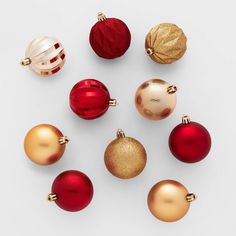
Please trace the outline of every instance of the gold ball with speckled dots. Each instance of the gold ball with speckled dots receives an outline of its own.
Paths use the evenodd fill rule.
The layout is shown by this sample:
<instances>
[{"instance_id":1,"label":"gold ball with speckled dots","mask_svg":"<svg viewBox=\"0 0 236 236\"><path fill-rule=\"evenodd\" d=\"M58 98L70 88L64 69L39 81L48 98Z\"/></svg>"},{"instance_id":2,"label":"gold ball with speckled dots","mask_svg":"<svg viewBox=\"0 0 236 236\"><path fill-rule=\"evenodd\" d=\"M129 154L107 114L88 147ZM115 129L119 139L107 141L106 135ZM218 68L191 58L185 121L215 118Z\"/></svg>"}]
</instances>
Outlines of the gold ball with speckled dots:
<instances>
[{"instance_id":1,"label":"gold ball with speckled dots","mask_svg":"<svg viewBox=\"0 0 236 236\"><path fill-rule=\"evenodd\" d=\"M169 116L173 111L176 105L176 93L177 89L176 86L170 84L163 80L157 79L153 79L145 82L137 89L135 97L135 104L137 109L142 116L148 119L153 120L161 120Z\"/></svg>"},{"instance_id":2,"label":"gold ball with speckled dots","mask_svg":"<svg viewBox=\"0 0 236 236\"><path fill-rule=\"evenodd\" d=\"M162 23L152 28L149 32L146 37L145 44L146 52L152 60L158 63L163 64L169 64L174 62L180 59L184 54L187 48L187 39L182 29L177 26L177 25L170 23Z\"/></svg>"},{"instance_id":3,"label":"gold ball with speckled dots","mask_svg":"<svg viewBox=\"0 0 236 236\"><path fill-rule=\"evenodd\" d=\"M130 137L125 137L123 130L117 130L117 138L110 143L107 147L104 156L104 160L106 167L111 174L119 178L124 179L129 179L138 176L142 172L145 167L147 159L147 155L145 149L141 143L135 139Z\"/></svg>"}]
</instances>

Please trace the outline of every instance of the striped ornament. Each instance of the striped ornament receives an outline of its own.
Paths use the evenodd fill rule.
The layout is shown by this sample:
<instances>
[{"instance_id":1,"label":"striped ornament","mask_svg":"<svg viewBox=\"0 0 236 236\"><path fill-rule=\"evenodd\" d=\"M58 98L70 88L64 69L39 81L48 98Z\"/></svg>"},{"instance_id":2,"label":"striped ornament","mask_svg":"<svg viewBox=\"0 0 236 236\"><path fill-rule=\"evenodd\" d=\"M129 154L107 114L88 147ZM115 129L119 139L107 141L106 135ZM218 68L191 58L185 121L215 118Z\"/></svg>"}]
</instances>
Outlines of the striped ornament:
<instances>
[{"instance_id":1,"label":"striped ornament","mask_svg":"<svg viewBox=\"0 0 236 236\"><path fill-rule=\"evenodd\" d=\"M33 71L42 76L48 76L54 74L60 70L63 66L65 62L65 54L64 49L60 42L57 40L53 38L44 36L45 37L40 37L33 40L28 47L25 54L25 59L22 60L21 64L24 66L29 66Z\"/></svg>"}]
</instances>

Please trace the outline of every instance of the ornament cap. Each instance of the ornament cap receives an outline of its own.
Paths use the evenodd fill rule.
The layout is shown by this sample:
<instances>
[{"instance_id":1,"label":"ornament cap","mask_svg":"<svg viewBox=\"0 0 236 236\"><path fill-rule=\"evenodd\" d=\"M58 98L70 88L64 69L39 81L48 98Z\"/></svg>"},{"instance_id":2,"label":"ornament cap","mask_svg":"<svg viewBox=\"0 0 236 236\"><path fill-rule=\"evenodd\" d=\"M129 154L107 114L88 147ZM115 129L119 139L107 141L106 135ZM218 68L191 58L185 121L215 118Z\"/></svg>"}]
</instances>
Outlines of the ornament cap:
<instances>
[{"instance_id":1,"label":"ornament cap","mask_svg":"<svg viewBox=\"0 0 236 236\"><path fill-rule=\"evenodd\" d=\"M189 124L191 121L189 116L187 115L183 115L182 118L182 123L185 124Z\"/></svg>"},{"instance_id":2,"label":"ornament cap","mask_svg":"<svg viewBox=\"0 0 236 236\"><path fill-rule=\"evenodd\" d=\"M59 138L59 144L62 145L66 144L70 141L69 140L67 136L63 136Z\"/></svg>"},{"instance_id":3,"label":"ornament cap","mask_svg":"<svg viewBox=\"0 0 236 236\"><path fill-rule=\"evenodd\" d=\"M154 54L154 50L152 48L148 48L147 47L146 52L149 56Z\"/></svg>"},{"instance_id":4,"label":"ornament cap","mask_svg":"<svg viewBox=\"0 0 236 236\"><path fill-rule=\"evenodd\" d=\"M47 198L49 202L50 201L51 202L57 200L57 195L53 193L50 193Z\"/></svg>"},{"instance_id":5,"label":"ornament cap","mask_svg":"<svg viewBox=\"0 0 236 236\"><path fill-rule=\"evenodd\" d=\"M192 202L196 200L197 197L194 193L190 193L186 195L186 199L188 202Z\"/></svg>"},{"instance_id":6,"label":"ornament cap","mask_svg":"<svg viewBox=\"0 0 236 236\"><path fill-rule=\"evenodd\" d=\"M104 13L100 12L97 14L97 17L98 21L102 21L106 20L106 17Z\"/></svg>"},{"instance_id":7,"label":"ornament cap","mask_svg":"<svg viewBox=\"0 0 236 236\"><path fill-rule=\"evenodd\" d=\"M31 64L32 62L30 58L26 58L22 60L21 63L22 66L27 66Z\"/></svg>"},{"instance_id":8,"label":"ornament cap","mask_svg":"<svg viewBox=\"0 0 236 236\"><path fill-rule=\"evenodd\" d=\"M117 100L115 99L110 99L109 102L109 106L113 106L114 107L118 105L119 104Z\"/></svg>"},{"instance_id":9,"label":"ornament cap","mask_svg":"<svg viewBox=\"0 0 236 236\"><path fill-rule=\"evenodd\" d=\"M173 85L170 85L167 89L167 93L169 94L173 94L177 92L177 87Z\"/></svg>"},{"instance_id":10,"label":"ornament cap","mask_svg":"<svg viewBox=\"0 0 236 236\"><path fill-rule=\"evenodd\" d=\"M125 134L123 130L122 129L118 129L117 134L116 132L117 138L124 138L125 136Z\"/></svg>"}]
</instances>

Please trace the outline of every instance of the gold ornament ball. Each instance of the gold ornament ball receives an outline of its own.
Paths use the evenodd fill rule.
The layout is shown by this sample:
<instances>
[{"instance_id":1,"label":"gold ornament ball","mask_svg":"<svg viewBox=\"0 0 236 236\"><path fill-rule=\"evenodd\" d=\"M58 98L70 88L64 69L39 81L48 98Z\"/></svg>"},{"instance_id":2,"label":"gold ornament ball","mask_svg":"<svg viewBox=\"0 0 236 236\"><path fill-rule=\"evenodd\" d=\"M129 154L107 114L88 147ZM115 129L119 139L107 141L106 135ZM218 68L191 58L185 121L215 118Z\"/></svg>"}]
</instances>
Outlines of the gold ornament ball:
<instances>
[{"instance_id":1,"label":"gold ornament ball","mask_svg":"<svg viewBox=\"0 0 236 236\"><path fill-rule=\"evenodd\" d=\"M165 180L160 182L159 182L153 186L148 195L148 199L147 200L149 209L153 215L157 218L162 221L168 222L172 222L180 220L188 211L190 206L190 202L196 199L196 195L192 193L189 193L187 189L180 183L176 181L172 180Z\"/></svg>"},{"instance_id":2,"label":"gold ornament ball","mask_svg":"<svg viewBox=\"0 0 236 236\"><path fill-rule=\"evenodd\" d=\"M41 124L34 127L30 130L28 132L25 137L24 144L24 149L26 154L31 161L37 164L42 165L49 165L54 163L58 161L62 156L65 150L65 144L69 141L65 135L64 137L60 130L53 126L48 124Z\"/></svg>"},{"instance_id":3,"label":"gold ornament ball","mask_svg":"<svg viewBox=\"0 0 236 236\"><path fill-rule=\"evenodd\" d=\"M153 79L143 83L137 90L135 96L135 104L137 109L142 116L148 119L153 120L160 120L165 118L170 115L173 111L175 107L176 103L176 93L177 89L176 86L170 84L163 80L157 79Z\"/></svg>"},{"instance_id":4,"label":"gold ornament ball","mask_svg":"<svg viewBox=\"0 0 236 236\"><path fill-rule=\"evenodd\" d=\"M169 23L162 23L152 28L149 32L146 37L145 44L146 51L152 60L158 63L163 64L169 64L174 62L181 58L184 54L187 48L186 43L187 43L187 39L182 29L177 26L177 25Z\"/></svg>"},{"instance_id":5,"label":"gold ornament ball","mask_svg":"<svg viewBox=\"0 0 236 236\"><path fill-rule=\"evenodd\" d=\"M33 40L28 47L25 54L25 59L22 60L21 64L24 66L29 66L33 71L41 76L48 76L54 74L60 70L63 66L65 62L65 52L63 47L61 43L56 39L49 37L43 36L45 37L40 37Z\"/></svg>"},{"instance_id":6,"label":"gold ornament ball","mask_svg":"<svg viewBox=\"0 0 236 236\"><path fill-rule=\"evenodd\" d=\"M145 167L147 159L147 157L145 149L141 143L135 139L130 137L125 137L123 130L117 130L117 138L110 143L106 148L104 156L104 160L106 167L111 174L119 178L124 179L129 179L135 177L141 173Z\"/></svg>"}]
</instances>

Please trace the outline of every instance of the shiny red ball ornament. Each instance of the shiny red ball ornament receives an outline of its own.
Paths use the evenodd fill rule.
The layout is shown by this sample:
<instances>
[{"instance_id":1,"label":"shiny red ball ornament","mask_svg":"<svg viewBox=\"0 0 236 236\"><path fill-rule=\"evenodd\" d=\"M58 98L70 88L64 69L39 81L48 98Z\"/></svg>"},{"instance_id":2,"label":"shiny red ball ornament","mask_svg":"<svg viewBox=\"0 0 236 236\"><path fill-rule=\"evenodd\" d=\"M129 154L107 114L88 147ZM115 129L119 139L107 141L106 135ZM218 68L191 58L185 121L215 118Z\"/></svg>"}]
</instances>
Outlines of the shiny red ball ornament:
<instances>
[{"instance_id":1,"label":"shiny red ball ornament","mask_svg":"<svg viewBox=\"0 0 236 236\"><path fill-rule=\"evenodd\" d=\"M124 22L119 19L115 18L106 18L104 14L102 13L98 13L98 22L91 28L89 40L90 40L90 44L93 49L97 55L103 58L108 59L113 59L121 56L126 52L130 45L131 39L131 35L129 30L127 26Z\"/></svg>"},{"instance_id":2,"label":"shiny red ball ornament","mask_svg":"<svg viewBox=\"0 0 236 236\"><path fill-rule=\"evenodd\" d=\"M169 147L172 153L175 157L181 161L188 163L194 163L200 161L205 158L208 154L210 150L211 146L211 138L209 133L207 129L199 123L190 121L190 118L187 116L183 116L182 120L182 124L177 125L172 131L169 137Z\"/></svg>"},{"instance_id":3,"label":"shiny red ball ornament","mask_svg":"<svg viewBox=\"0 0 236 236\"><path fill-rule=\"evenodd\" d=\"M92 79L85 79L75 84L70 93L70 106L73 112L77 114L80 117L87 120L95 119L101 116L108 110L109 106L115 106L117 105L117 101L115 99L111 99L110 96L109 92L105 85L99 81Z\"/></svg>"},{"instance_id":4,"label":"shiny red ball ornament","mask_svg":"<svg viewBox=\"0 0 236 236\"><path fill-rule=\"evenodd\" d=\"M61 208L67 211L79 211L83 209L91 202L93 195L93 186L91 181L88 177L88 176L83 173L79 171L73 170L68 170L70 171L65 171L58 175L54 181L52 185L51 191L53 191L48 196L48 200L51 201L55 201L56 204Z\"/></svg>"}]
</instances>

